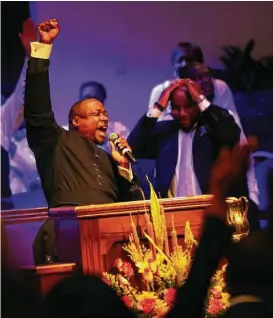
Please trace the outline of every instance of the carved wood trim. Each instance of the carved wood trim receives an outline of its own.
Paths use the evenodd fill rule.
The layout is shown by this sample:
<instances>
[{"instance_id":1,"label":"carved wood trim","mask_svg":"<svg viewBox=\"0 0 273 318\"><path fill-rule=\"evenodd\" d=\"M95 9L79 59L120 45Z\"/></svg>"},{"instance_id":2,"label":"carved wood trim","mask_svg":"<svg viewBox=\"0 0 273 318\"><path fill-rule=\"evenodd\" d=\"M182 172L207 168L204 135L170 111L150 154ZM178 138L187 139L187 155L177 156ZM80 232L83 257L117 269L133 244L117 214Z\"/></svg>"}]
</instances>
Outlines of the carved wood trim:
<instances>
[{"instance_id":1,"label":"carved wood trim","mask_svg":"<svg viewBox=\"0 0 273 318\"><path fill-rule=\"evenodd\" d=\"M71 218L84 219L101 218L117 216L124 216L141 214L145 213L146 208L148 210L150 206L150 201L146 200L147 201L138 201L107 204L94 205L73 207L66 207L54 208L49 210L49 216L54 219L55 218ZM178 198L160 199L161 204L164 206L165 212L174 212L178 211L189 210L204 209L211 204L212 196L210 195L202 195L200 196L195 196L182 198Z\"/></svg>"},{"instance_id":2,"label":"carved wood trim","mask_svg":"<svg viewBox=\"0 0 273 318\"><path fill-rule=\"evenodd\" d=\"M102 273L104 269L103 262L101 256L102 255L101 250L101 244L100 225L99 220L94 219L90 219L83 222L79 222L80 231L81 235L80 236L80 240L82 260L82 266L84 274L98 274Z\"/></svg>"},{"instance_id":3,"label":"carved wood trim","mask_svg":"<svg viewBox=\"0 0 273 318\"><path fill-rule=\"evenodd\" d=\"M1 220L6 224L20 223L25 222L29 222L42 221L48 219L48 210L45 206L40 208L28 209L17 210L13 210L1 211Z\"/></svg>"},{"instance_id":4,"label":"carved wood trim","mask_svg":"<svg viewBox=\"0 0 273 318\"><path fill-rule=\"evenodd\" d=\"M71 273L76 271L77 270L77 266L76 263L65 263L61 264L53 264L49 265L33 266L29 266L21 267L20 269L21 271L25 271L32 272L38 275L61 274L66 273Z\"/></svg>"}]
</instances>

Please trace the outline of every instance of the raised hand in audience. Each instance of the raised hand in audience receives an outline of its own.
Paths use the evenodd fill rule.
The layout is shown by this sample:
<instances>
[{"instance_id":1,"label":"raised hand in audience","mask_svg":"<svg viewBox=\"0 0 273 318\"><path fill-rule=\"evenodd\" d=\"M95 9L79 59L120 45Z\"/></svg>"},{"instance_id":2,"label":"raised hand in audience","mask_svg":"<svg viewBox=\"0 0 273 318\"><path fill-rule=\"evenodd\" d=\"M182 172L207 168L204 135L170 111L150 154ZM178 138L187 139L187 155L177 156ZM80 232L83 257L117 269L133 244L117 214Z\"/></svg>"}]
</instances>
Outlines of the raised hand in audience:
<instances>
[{"instance_id":1,"label":"raised hand in audience","mask_svg":"<svg viewBox=\"0 0 273 318\"><path fill-rule=\"evenodd\" d=\"M249 167L250 163L250 155L252 151L256 149L257 145L257 140L253 137L249 138L247 143L243 144L237 144L233 149L227 148L222 148L219 155L218 159L212 169L210 179L210 191L214 197L213 201L214 209L207 209L208 213L216 213L218 217L222 218L222 219L226 217L226 208L225 201L227 194L232 187L237 182L239 182L241 178L245 177Z\"/></svg>"},{"instance_id":2,"label":"raised hand in audience","mask_svg":"<svg viewBox=\"0 0 273 318\"><path fill-rule=\"evenodd\" d=\"M30 42L34 42L37 41L37 30L35 26L34 21L30 18L23 22L22 33L19 33L18 35L24 48L26 56L30 56Z\"/></svg>"}]
</instances>

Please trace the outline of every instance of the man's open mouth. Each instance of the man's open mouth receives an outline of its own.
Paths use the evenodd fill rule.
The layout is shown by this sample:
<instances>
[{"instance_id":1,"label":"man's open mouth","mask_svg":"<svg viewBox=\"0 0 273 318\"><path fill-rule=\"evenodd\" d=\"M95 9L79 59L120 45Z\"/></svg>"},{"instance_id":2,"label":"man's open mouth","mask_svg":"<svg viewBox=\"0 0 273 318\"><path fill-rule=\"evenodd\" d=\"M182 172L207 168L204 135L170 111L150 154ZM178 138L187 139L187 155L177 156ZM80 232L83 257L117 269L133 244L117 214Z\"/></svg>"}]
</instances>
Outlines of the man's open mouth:
<instances>
[{"instance_id":1,"label":"man's open mouth","mask_svg":"<svg viewBox=\"0 0 273 318\"><path fill-rule=\"evenodd\" d=\"M106 136L106 134L108 126L106 125L102 126L101 126L97 128L97 130L99 134L99 135L104 136Z\"/></svg>"}]
</instances>

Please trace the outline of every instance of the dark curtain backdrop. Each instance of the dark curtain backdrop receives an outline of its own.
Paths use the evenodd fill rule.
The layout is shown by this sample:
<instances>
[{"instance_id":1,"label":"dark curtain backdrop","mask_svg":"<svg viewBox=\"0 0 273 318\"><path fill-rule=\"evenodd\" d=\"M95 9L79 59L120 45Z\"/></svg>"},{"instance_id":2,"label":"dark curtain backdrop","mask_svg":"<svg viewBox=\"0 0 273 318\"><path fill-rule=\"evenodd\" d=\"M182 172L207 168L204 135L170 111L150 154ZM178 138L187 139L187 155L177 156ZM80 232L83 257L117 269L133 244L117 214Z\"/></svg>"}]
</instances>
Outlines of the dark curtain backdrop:
<instances>
[{"instance_id":1,"label":"dark curtain backdrop","mask_svg":"<svg viewBox=\"0 0 273 318\"><path fill-rule=\"evenodd\" d=\"M24 1L20 2L14 1L16 2L1 2L1 93L7 98L13 91L16 85L23 64L24 58L24 51L17 33L21 32L22 26L23 21L27 19L30 16L29 11L29 3Z\"/></svg>"}]
</instances>

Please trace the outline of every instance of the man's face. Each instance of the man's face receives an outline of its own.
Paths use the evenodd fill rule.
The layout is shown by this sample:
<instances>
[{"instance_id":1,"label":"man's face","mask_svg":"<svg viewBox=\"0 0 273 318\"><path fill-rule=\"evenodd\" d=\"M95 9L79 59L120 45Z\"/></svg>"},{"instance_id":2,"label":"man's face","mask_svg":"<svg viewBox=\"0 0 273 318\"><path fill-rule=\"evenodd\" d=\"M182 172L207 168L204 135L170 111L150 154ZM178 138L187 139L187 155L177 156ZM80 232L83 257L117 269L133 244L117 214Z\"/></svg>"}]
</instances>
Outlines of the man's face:
<instances>
[{"instance_id":1,"label":"man's face","mask_svg":"<svg viewBox=\"0 0 273 318\"><path fill-rule=\"evenodd\" d=\"M185 47L180 46L176 48L173 53L173 68L176 72L181 68L185 66L190 60L191 62L191 54L190 49Z\"/></svg>"},{"instance_id":2,"label":"man's face","mask_svg":"<svg viewBox=\"0 0 273 318\"><path fill-rule=\"evenodd\" d=\"M174 119L179 122L181 129L185 131L190 131L196 122L199 116L200 112L198 107L196 103L187 96L185 87L180 87L173 91L171 101L171 105L172 109L171 113Z\"/></svg>"},{"instance_id":3,"label":"man's face","mask_svg":"<svg viewBox=\"0 0 273 318\"><path fill-rule=\"evenodd\" d=\"M104 143L106 138L106 134L108 127L108 116L107 112L102 103L94 99L88 99L83 101L79 112L74 117L72 121L73 126L77 129L80 134L86 137L91 140L95 143L100 145Z\"/></svg>"},{"instance_id":4,"label":"man's face","mask_svg":"<svg viewBox=\"0 0 273 318\"><path fill-rule=\"evenodd\" d=\"M214 86L212 80L212 78L208 69L205 67L199 66L201 67L197 67L196 70L195 81L200 84L203 93L211 102L214 97Z\"/></svg>"}]
</instances>

